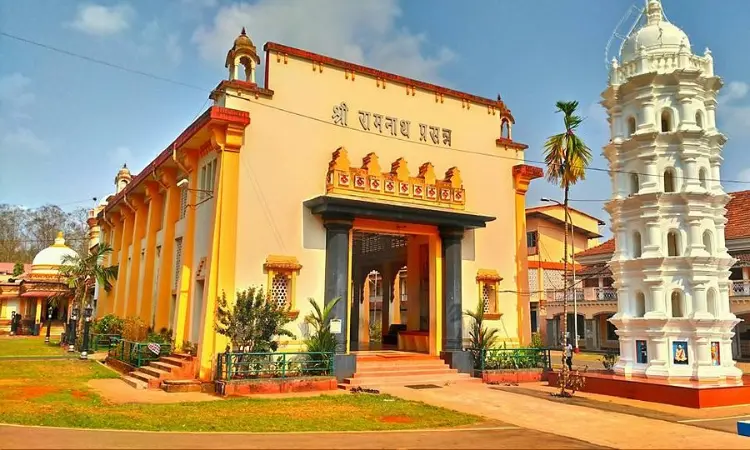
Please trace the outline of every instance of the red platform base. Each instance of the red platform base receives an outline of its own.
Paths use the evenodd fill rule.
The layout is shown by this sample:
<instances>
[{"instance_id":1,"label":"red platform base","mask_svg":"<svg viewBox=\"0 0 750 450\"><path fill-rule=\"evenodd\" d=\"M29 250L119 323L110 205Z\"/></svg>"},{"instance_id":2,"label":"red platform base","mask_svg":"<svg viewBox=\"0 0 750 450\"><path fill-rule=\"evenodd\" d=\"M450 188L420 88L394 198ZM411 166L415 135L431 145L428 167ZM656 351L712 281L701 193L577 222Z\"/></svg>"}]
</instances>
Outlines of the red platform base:
<instances>
[{"instance_id":1,"label":"red platform base","mask_svg":"<svg viewBox=\"0 0 750 450\"><path fill-rule=\"evenodd\" d=\"M750 377L744 376L742 385L726 385L691 382L674 382L636 377L627 377L600 372L588 372L580 375L585 377L585 384L581 391L590 393L606 395L643 401L667 404L692 408L704 408L750 404ZM548 379L550 386L558 386L559 372L549 372Z\"/></svg>"}]
</instances>

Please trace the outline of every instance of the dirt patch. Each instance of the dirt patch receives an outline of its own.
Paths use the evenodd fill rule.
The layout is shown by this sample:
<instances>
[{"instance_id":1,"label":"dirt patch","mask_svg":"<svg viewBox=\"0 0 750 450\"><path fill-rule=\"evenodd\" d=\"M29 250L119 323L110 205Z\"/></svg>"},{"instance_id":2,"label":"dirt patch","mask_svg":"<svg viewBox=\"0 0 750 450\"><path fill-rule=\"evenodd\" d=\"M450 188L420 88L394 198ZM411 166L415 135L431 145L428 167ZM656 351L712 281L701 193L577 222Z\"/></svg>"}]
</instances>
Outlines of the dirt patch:
<instances>
[{"instance_id":1,"label":"dirt patch","mask_svg":"<svg viewBox=\"0 0 750 450\"><path fill-rule=\"evenodd\" d=\"M73 390L72 392L71 390L71 395L75 398L80 399L84 399L89 397L88 393L83 391L77 390Z\"/></svg>"},{"instance_id":2,"label":"dirt patch","mask_svg":"<svg viewBox=\"0 0 750 450\"><path fill-rule=\"evenodd\" d=\"M380 419L381 422L388 423L401 423L399 424L413 423L414 421L413 419L407 416L382 416Z\"/></svg>"},{"instance_id":3,"label":"dirt patch","mask_svg":"<svg viewBox=\"0 0 750 450\"><path fill-rule=\"evenodd\" d=\"M25 386L19 389L18 397L16 397L16 400L28 400L38 398L46 395L52 393L59 391L60 389L56 387L48 386Z\"/></svg>"}]
</instances>

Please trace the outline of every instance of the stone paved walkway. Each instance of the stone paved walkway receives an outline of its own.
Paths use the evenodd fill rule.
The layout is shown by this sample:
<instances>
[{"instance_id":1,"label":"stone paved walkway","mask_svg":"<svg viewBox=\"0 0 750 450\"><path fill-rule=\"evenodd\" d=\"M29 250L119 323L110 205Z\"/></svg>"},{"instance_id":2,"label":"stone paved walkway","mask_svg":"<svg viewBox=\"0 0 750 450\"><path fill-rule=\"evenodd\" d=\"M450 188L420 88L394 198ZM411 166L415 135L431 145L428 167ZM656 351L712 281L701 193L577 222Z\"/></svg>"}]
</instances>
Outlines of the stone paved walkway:
<instances>
[{"instance_id":1,"label":"stone paved walkway","mask_svg":"<svg viewBox=\"0 0 750 450\"><path fill-rule=\"evenodd\" d=\"M134 449L173 449L177 448L198 449L217 448L224 449L257 448L336 449L380 449L389 448L412 449L457 449L470 448L474 449L551 448L567 449L600 448L581 441L518 428L513 426L478 429L351 433L239 433L235 434L221 433L165 433L77 430L56 428L4 426L0 424L0 449L27 449L48 448L71 449L129 448Z\"/></svg>"},{"instance_id":2,"label":"stone paved walkway","mask_svg":"<svg viewBox=\"0 0 750 450\"><path fill-rule=\"evenodd\" d=\"M750 448L750 439L733 434L653 419L554 402L543 399L492 389L485 385L464 384L432 389L417 390L401 387L384 387L381 391L403 398L483 416L487 418L512 424L520 427L577 439L601 446L619 448L679 448L683 449L736 448Z\"/></svg>"}]
</instances>

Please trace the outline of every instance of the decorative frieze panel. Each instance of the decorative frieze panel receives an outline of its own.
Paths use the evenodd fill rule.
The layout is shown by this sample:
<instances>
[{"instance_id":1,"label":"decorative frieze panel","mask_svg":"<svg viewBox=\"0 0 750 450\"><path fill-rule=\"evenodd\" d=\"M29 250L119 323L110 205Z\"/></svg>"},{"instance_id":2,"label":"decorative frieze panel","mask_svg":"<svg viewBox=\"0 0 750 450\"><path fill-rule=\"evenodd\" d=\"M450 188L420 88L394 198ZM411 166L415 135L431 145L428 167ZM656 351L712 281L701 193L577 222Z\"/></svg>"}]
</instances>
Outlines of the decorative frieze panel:
<instances>
[{"instance_id":1,"label":"decorative frieze panel","mask_svg":"<svg viewBox=\"0 0 750 450\"><path fill-rule=\"evenodd\" d=\"M373 152L365 156L361 167L352 167L349 161L347 149L341 147L334 152L327 172L326 192L330 194L338 194L373 198L383 200L417 204L463 210L465 206L465 194L459 169L454 167L447 170L443 179L437 179L433 165L429 162L422 164L416 177L411 177L405 158L400 158L392 163L390 172L381 172L377 155Z\"/></svg>"}]
</instances>

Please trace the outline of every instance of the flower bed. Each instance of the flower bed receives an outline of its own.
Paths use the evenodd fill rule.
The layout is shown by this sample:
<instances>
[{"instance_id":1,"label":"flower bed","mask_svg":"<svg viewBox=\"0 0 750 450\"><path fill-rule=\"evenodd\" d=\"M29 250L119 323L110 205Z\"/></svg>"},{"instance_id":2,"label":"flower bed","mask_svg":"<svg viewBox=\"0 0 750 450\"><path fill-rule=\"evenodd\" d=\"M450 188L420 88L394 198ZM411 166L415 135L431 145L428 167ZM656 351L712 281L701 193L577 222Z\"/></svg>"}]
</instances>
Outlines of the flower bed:
<instances>
[{"instance_id":1,"label":"flower bed","mask_svg":"<svg viewBox=\"0 0 750 450\"><path fill-rule=\"evenodd\" d=\"M335 377L329 376L316 376L312 377L288 378L259 378L255 379L219 380L215 382L217 394L225 396L257 394L273 394L295 392L328 391L337 389L337 381Z\"/></svg>"},{"instance_id":2,"label":"flower bed","mask_svg":"<svg viewBox=\"0 0 750 450\"><path fill-rule=\"evenodd\" d=\"M481 375L483 383L495 384L504 383L512 383L535 382L547 380L548 371L540 368L530 368L528 369L511 369L489 370L484 371Z\"/></svg>"}]
</instances>

